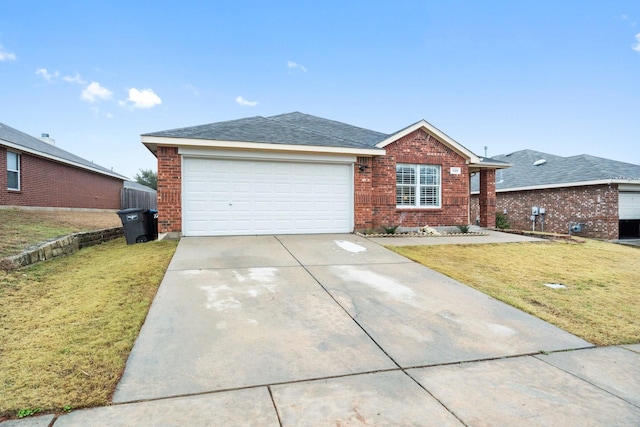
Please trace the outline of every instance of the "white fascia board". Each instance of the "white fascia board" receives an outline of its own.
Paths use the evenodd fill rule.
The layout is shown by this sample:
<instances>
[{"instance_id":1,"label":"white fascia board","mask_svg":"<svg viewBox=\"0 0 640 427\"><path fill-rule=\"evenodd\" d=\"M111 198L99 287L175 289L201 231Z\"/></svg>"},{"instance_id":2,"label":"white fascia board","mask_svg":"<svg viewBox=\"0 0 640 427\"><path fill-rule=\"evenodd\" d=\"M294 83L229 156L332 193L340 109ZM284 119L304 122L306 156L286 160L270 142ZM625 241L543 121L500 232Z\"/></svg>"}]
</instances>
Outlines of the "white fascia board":
<instances>
[{"instance_id":1,"label":"white fascia board","mask_svg":"<svg viewBox=\"0 0 640 427\"><path fill-rule=\"evenodd\" d=\"M248 150L231 150L211 148L189 147L178 147L178 153L183 156L190 157L244 160L262 160L285 161L292 161L314 163L340 163L351 164L355 163L357 159L355 155L341 154L313 153L287 152L262 151Z\"/></svg>"},{"instance_id":2,"label":"white fascia board","mask_svg":"<svg viewBox=\"0 0 640 427\"><path fill-rule=\"evenodd\" d=\"M469 164L469 168L488 169L504 169L509 168L513 166L512 164L498 163L483 162L478 164L475 163Z\"/></svg>"},{"instance_id":3,"label":"white fascia board","mask_svg":"<svg viewBox=\"0 0 640 427\"><path fill-rule=\"evenodd\" d=\"M1 145L11 148L18 152L26 153L43 158L85 170L119 179L124 181L129 179L114 172L110 173L96 168L92 168L88 166L51 155L19 145L10 142L5 140L0 140Z\"/></svg>"},{"instance_id":4,"label":"white fascia board","mask_svg":"<svg viewBox=\"0 0 640 427\"><path fill-rule=\"evenodd\" d=\"M578 182L560 183L548 184L532 186L518 187L502 189L496 189L496 192L510 192L534 190L568 187L590 186L597 185L626 184L640 184L640 180L614 179L601 179L599 180L595 180Z\"/></svg>"},{"instance_id":5,"label":"white fascia board","mask_svg":"<svg viewBox=\"0 0 640 427\"><path fill-rule=\"evenodd\" d=\"M425 129L426 132L434 136L446 145L467 159L468 163L480 163L480 158L472 152L425 120L422 120L392 135L383 141L377 144L376 147L383 148L403 137L419 129Z\"/></svg>"},{"instance_id":6,"label":"white fascia board","mask_svg":"<svg viewBox=\"0 0 640 427\"><path fill-rule=\"evenodd\" d=\"M272 151L310 153L345 154L368 157L385 155L385 150L379 149L364 149L345 147L317 146L305 145L283 144L278 144L251 142L211 140L186 138L156 137L142 135L142 143L149 148L160 145L166 146L210 148L239 150Z\"/></svg>"}]
</instances>

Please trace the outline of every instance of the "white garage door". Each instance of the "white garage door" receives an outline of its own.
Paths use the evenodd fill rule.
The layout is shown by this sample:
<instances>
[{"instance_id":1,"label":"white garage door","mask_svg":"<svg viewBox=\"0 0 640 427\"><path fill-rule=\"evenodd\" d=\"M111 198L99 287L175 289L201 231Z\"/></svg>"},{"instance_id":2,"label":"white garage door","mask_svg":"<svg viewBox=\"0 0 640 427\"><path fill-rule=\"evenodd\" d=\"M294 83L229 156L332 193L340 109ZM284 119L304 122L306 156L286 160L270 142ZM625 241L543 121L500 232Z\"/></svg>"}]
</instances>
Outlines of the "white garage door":
<instances>
[{"instance_id":1,"label":"white garage door","mask_svg":"<svg viewBox=\"0 0 640 427\"><path fill-rule=\"evenodd\" d=\"M619 192L619 219L640 219L640 192Z\"/></svg>"},{"instance_id":2,"label":"white garage door","mask_svg":"<svg viewBox=\"0 0 640 427\"><path fill-rule=\"evenodd\" d=\"M352 164L336 164L249 160L193 158L185 157L183 164L183 235L188 236L324 233L353 231L353 203Z\"/></svg>"}]
</instances>

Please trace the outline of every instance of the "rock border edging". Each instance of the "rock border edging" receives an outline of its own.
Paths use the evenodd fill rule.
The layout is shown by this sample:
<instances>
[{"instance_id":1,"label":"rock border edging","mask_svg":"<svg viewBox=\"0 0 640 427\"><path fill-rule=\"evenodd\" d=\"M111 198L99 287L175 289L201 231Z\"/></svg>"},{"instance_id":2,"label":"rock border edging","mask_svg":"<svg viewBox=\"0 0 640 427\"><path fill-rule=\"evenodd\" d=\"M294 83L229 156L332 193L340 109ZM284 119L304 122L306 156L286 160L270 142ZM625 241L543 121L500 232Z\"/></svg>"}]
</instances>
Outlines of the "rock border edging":
<instances>
[{"instance_id":1,"label":"rock border edging","mask_svg":"<svg viewBox=\"0 0 640 427\"><path fill-rule=\"evenodd\" d=\"M443 232L439 232L439 234L433 234L421 232L392 233L384 233L366 234L358 232L355 232L356 235L367 238L368 237L436 237L452 237L479 236L488 236L489 234L485 232L449 233Z\"/></svg>"},{"instance_id":2,"label":"rock border edging","mask_svg":"<svg viewBox=\"0 0 640 427\"><path fill-rule=\"evenodd\" d=\"M28 249L19 254L0 259L0 268L7 270L12 270L43 261L70 254L80 249L109 241L124 236L124 230L122 226L117 227L85 232L76 233L65 236L49 241Z\"/></svg>"}]
</instances>

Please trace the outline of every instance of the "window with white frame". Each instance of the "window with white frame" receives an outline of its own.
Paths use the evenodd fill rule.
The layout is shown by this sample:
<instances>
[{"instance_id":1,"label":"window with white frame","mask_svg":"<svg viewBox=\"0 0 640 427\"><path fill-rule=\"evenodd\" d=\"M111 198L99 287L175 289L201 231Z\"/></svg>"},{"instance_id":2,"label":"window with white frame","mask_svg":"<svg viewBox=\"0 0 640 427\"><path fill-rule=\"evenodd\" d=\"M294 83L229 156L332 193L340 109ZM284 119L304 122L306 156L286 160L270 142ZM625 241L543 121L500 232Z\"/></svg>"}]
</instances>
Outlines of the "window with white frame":
<instances>
[{"instance_id":1,"label":"window with white frame","mask_svg":"<svg viewBox=\"0 0 640 427\"><path fill-rule=\"evenodd\" d=\"M7 188L11 190L20 190L20 155L13 152L7 151Z\"/></svg>"},{"instance_id":2,"label":"window with white frame","mask_svg":"<svg viewBox=\"0 0 640 427\"><path fill-rule=\"evenodd\" d=\"M396 201L397 207L441 208L441 167L437 165L428 165L396 164Z\"/></svg>"}]
</instances>

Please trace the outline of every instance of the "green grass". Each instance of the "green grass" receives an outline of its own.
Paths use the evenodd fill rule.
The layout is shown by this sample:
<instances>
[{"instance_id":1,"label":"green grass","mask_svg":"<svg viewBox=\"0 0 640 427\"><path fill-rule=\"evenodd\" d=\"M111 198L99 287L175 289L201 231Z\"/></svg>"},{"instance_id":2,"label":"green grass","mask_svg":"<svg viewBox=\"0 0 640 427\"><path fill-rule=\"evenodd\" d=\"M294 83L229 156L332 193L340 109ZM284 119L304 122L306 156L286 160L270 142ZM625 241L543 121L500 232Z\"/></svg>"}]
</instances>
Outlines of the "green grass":
<instances>
[{"instance_id":1,"label":"green grass","mask_svg":"<svg viewBox=\"0 0 640 427\"><path fill-rule=\"evenodd\" d=\"M111 395L122 373L128 356L177 244L171 241L155 242L127 246L121 238L104 244L81 250L71 255L10 272L0 272L0 417L24 415L31 411L65 411L76 408L108 404Z\"/></svg>"},{"instance_id":2,"label":"green grass","mask_svg":"<svg viewBox=\"0 0 640 427\"><path fill-rule=\"evenodd\" d=\"M448 245L388 247L394 251L520 309L536 316L597 345L613 345L640 343L640 249L592 240L582 243L561 242L466 245ZM557 283L565 285L567 289L550 289L544 283Z\"/></svg>"},{"instance_id":3,"label":"green grass","mask_svg":"<svg viewBox=\"0 0 640 427\"><path fill-rule=\"evenodd\" d=\"M14 255L27 248L47 240L77 232L122 226L118 216L115 212L88 211L50 210L27 210L14 208L12 209L0 209L0 257Z\"/></svg>"}]
</instances>

